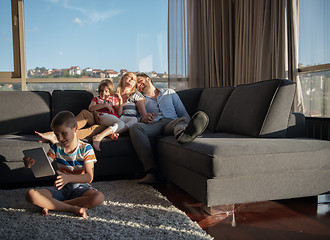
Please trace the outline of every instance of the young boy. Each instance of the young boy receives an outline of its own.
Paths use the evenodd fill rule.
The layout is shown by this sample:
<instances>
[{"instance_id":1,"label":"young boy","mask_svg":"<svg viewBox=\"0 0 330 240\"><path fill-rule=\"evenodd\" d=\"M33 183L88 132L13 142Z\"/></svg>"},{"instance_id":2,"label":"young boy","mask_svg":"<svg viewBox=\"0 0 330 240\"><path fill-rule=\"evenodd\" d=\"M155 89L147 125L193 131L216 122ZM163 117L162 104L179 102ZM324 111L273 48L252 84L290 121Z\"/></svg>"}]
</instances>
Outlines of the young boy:
<instances>
[{"instance_id":1,"label":"young boy","mask_svg":"<svg viewBox=\"0 0 330 240\"><path fill-rule=\"evenodd\" d=\"M41 215L47 215L49 210L70 212L87 219L87 209L100 205L104 200L104 195L100 192L92 188L90 184L93 180L94 174L94 163L97 161L92 146L77 139L76 135L78 128L75 116L70 111L62 111L55 116L51 123L51 127L56 136L58 143L53 144L47 154L52 162L56 159L58 168L56 180L54 186L43 189L30 189L25 196L27 201L42 208ZM33 164L35 160L24 156L23 160L26 167L30 168Z\"/></svg>"}]
</instances>

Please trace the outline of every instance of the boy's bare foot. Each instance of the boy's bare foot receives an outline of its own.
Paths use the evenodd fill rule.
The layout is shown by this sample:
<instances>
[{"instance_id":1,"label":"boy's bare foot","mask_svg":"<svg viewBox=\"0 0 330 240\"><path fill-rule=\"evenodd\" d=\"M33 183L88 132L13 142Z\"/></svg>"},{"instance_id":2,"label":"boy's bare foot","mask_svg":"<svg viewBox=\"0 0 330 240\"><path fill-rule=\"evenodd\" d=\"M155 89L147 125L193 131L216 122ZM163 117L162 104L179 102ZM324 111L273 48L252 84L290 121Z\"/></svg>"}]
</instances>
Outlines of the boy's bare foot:
<instances>
[{"instance_id":1,"label":"boy's bare foot","mask_svg":"<svg viewBox=\"0 0 330 240\"><path fill-rule=\"evenodd\" d=\"M119 133L112 133L114 134L110 134L109 137L113 140L117 140L119 136Z\"/></svg>"},{"instance_id":2,"label":"boy's bare foot","mask_svg":"<svg viewBox=\"0 0 330 240\"><path fill-rule=\"evenodd\" d=\"M102 139L99 135L96 135L92 137L93 141L93 147L98 151L100 151L100 143Z\"/></svg>"},{"instance_id":3,"label":"boy's bare foot","mask_svg":"<svg viewBox=\"0 0 330 240\"><path fill-rule=\"evenodd\" d=\"M83 208L81 208L77 206L75 211L74 213L78 216L80 216L84 218L85 220L87 217L87 208L81 207Z\"/></svg>"},{"instance_id":4,"label":"boy's bare foot","mask_svg":"<svg viewBox=\"0 0 330 240\"><path fill-rule=\"evenodd\" d=\"M41 212L41 215L44 216L48 215L49 210L47 208L43 208Z\"/></svg>"},{"instance_id":5,"label":"boy's bare foot","mask_svg":"<svg viewBox=\"0 0 330 240\"><path fill-rule=\"evenodd\" d=\"M36 134L40 136L40 137L53 143L53 144L58 142L58 141L55 134L53 133L55 132L48 132L42 133L35 131Z\"/></svg>"}]
</instances>

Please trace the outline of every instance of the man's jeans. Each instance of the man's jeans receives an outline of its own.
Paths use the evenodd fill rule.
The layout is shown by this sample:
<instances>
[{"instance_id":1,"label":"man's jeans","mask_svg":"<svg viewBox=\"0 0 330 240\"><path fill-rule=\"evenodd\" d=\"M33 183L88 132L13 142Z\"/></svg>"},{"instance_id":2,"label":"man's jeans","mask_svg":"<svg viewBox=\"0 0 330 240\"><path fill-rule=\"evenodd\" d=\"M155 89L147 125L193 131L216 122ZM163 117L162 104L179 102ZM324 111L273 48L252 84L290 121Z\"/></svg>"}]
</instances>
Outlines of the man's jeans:
<instances>
[{"instance_id":1,"label":"man's jeans","mask_svg":"<svg viewBox=\"0 0 330 240\"><path fill-rule=\"evenodd\" d=\"M177 135L185 129L188 124L184 118L180 118L175 120L167 118L164 118L153 124L138 123L134 124L130 129L130 134L132 143L143 165L146 172L151 169L157 168L153 152L151 139L157 136L166 135L173 135L171 134Z\"/></svg>"}]
</instances>

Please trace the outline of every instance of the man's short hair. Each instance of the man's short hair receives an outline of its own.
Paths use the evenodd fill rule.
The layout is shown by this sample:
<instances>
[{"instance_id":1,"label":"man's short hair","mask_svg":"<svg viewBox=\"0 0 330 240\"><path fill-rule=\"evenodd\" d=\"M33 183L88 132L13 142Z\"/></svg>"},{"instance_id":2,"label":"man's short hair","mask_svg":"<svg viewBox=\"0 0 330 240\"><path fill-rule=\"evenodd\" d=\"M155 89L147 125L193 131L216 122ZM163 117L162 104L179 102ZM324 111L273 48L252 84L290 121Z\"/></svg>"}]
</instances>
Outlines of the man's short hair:
<instances>
[{"instance_id":1,"label":"man's short hair","mask_svg":"<svg viewBox=\"0 0 330 240\"><path fill-rule=\"evenodd\" d=\"M76 126L77 126L77 121L73 113L69 111L62 111L57 114L56 115L53 119L51 123L51 127L52 129L58 126L65 125L66 127L73 128Z\"/></svg>"},{"instance_id":2,"label":"man's short hair","mask_svg":"<svg viewBox=\"0 0 330 240\"><path fill-rule=\"evenodd\" d=\"M138 73L135 75L138 77L143 77L144 79L149 78L152 84L153 84L153 83L152 79L145 73L142 72Z\"/></svg>"}]
</instances>

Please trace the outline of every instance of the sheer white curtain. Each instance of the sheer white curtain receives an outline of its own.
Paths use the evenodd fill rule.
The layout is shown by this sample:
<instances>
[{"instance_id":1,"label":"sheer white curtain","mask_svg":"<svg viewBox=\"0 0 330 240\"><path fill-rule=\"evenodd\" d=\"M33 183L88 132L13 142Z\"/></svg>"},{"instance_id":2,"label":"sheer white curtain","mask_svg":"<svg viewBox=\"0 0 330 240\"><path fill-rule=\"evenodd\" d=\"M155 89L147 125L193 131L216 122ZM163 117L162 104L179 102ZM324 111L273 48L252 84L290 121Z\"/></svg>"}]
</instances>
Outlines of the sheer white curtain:
<instances>
[{"instance_id":1,"label":"sheer white curtain","mask_svg":"<svg viewBox=\"0 0 330 240\"><path fill-rule=\"evenodd\" d=\"M189 23L187 20L187 0L168 0L168 55L169 87L176 89L183 89L188 87L187 79L189 70L189 64L188 57L190 53L188 30Z\"/></svg>"},{"instance_id":2,"label":"sheer white curtain","mask_svg":"<svg viewBox=\"0 0 330 240\"><path fill-rule=\"evenodd\" d=\"M298 62L299 30L299 0L287 0L287 60L288 78L296 82L297 88L295 97L294 110L300 112L304 113L304 108L302 92L301 84L298 73Z\"/></svg>"}]
</instances>

